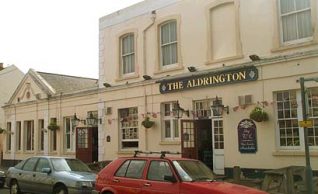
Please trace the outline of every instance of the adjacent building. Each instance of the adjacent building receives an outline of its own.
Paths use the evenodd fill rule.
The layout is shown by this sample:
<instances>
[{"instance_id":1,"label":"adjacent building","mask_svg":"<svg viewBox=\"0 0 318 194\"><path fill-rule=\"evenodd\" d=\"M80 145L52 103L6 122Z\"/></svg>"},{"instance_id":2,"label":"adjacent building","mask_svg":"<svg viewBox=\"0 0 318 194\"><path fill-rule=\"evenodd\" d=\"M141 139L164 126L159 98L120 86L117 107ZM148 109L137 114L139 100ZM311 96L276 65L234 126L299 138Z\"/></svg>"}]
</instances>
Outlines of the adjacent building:
<instances>
[{"instance_id":1,"label":"adjacent building","mask_svg":"<svg viewBox=\"0 0 318 194\"><path fill-rule=\"evenodd\" d=\"M64 75L41 72L30 69L21 81L3 108L5 113L6 129L7 130L3 160L4 165L8 166L12 165L18 161L34 155L53 155L73 157L79 158L86 162L98 161L98 133L97 102L98 90L97 79L79 77Z\"/></svg>"},{"instance_id":2,"label":"adjacent building","mask_svg":"<svg viewBox=\"0 0 318 194\"><path fill-rule=\"evenodd\" d=\"M136 150L160 151L165 150L182 152L182 156L200 159L208 165L218 174L230 173L233 166L240 166L244 169L270 169L293 165L305 165L304 140L304 130L299 124L303 116L300 85L298 81L301 77L310 78L318 78L318 60L317 1L311 0L269 0L248 1L238 0L147 0L101 18L99 24L100 33L99 40L99 112L105 121L100 127L100 159L111 160L119 156L130 155ZM308 99L308 117L314 122L308 129L308 138L313 169L318 171L318 84L314 79L305 83ZM150 128L145 128L141 123L147 118L156 123ZM250 119L251 112L256 112L254 120Z\"/></svg>"},{"instance_id":3,"label":"adjacent building","mask_svg":"<svg viewBox=\"0 0 318 194\"><path fill-rule=\"evenodd\" d=\"M22 79L24 75L22 71L19 70L16 66L12 65L5 67L4 67L3 63L0 63L0 83L1 88L0 93L0 107L2 107L8 101L18 85ZM5 122L3 109L0 109L0 126L1 130L6 128L6 124ZM4 135L3 131L0 135L0 165L1 163L3 147Z\"/></svg>"}]
</instances>

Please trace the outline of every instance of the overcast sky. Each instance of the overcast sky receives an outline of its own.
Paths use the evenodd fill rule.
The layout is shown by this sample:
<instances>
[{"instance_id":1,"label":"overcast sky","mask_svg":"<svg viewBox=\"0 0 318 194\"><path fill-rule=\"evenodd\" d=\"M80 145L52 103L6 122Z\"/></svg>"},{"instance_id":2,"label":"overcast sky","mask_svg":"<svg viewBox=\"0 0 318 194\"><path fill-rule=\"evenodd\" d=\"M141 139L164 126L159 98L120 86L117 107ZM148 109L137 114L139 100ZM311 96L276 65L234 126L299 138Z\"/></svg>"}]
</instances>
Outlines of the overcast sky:
<instances>
[{"instance_id":1,"label":"overcast sky","mask_svg":"<svg viewBox=\"0 0 318 194\"><path fill-rule=\"evenodd\" d=\"M0 0L0 61L6 66L13 64L25 73L31 68L37 71L79 76L86 77L98 78L98 27L99 18L136 3L143 0Z\"/></svg>"}]
</instances>

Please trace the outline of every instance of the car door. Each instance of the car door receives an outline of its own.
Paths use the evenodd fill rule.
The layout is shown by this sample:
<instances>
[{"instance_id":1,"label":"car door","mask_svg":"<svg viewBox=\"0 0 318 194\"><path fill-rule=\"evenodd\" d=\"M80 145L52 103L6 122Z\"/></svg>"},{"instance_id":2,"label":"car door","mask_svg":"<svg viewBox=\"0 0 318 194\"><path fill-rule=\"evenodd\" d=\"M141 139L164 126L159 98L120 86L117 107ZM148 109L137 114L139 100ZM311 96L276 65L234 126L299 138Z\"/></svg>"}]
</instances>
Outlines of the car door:
<instances>
[{"instance_id":1,"label":"car door","mask_svg":"<svg viewBox=\"0 0 318 194\"><path fill-rule=\"evenodd\" d=\"M48 159L46 158L40 158L36 165L34 175L33 174L34 181L33 185L35 188L36 193L49 193L52 191L53 183L54 183L51 173L42 172L43 169L51 169L52 171L52 167L51 167Z\"/></svg>"},{"instance_id":2,"label":"car door","mask_svg":"<svg viewBox=\"0 0 318 194\"><path fill-rule=\"evenodd\" d=\"M146 179L143 181L142 190L141 194L176 194L180 193L179 188L179 183L175 177L176 177L172 170L172 169L168 161L162 160L154 160L150 162L147 173Z\"/></svg>"},{"instance_id":3,"label":"car door","mask_svg":"<svg viewBox=\"0 0 318 194\"><path fill-rule=\"evenodd\" d=\"M31 193L35 191L34 189L35 189L33 185L34 185L34 170L38 159L37 157L33 157L28 159L23 166L21 171L19 172L18 173L17 177L18 183L22 192L31 192Z\"/></svg>"},{"instance_id":4,"label":"car door","mask_svg":"<svg viewBox=\"0 0 318 194\"><path fill-rule=\"evenodd\" d=\"M141 190L142 181L144 169L146 164L146 160L135 159L131 159L124 162L121 166L117 171L111 181L111 187L115 190L117 194L139 194Z\"/></svg>"}]
</instances>

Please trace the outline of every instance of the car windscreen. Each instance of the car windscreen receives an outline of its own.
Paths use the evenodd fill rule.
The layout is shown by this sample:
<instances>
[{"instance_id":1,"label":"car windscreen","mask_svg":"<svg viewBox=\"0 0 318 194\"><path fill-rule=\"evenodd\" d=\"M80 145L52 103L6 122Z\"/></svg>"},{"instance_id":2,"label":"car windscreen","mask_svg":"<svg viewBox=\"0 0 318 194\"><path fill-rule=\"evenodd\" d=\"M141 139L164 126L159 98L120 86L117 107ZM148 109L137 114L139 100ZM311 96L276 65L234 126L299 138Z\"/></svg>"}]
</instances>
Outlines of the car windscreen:
<instances>
[{"instance_id":1,"label":"car windscreen","mask_svg":"<svg viewBox=\"0 0 318 194\"><path fill-rule=\"evenodd\" d=\"M53 158L51 159L53 167L56 171L72 171L87 172L91 172L90 168L84 163L82 161L75 159L71 159L57 158Z\"/></svg>"},{"instance_id":2,"label":"car windscreen","mask_svg":"<svg viewBox=\"0 0 318 194\"><path fill-rule=\"evenodd\" d=\"M213 173L206 165L199 161L191 160L176 160L172 162L177 171L182 181L190 182L197 181L213 181L214 179L214 175Z\"/></svg>"}]
</instances>

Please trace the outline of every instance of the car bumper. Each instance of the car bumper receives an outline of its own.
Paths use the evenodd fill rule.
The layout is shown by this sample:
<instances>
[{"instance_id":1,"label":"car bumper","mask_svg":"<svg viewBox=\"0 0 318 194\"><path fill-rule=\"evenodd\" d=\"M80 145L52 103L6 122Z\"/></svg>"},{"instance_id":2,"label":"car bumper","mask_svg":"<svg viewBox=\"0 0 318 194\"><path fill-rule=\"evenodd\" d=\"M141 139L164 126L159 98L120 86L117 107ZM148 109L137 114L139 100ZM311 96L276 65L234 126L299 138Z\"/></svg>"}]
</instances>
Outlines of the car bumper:
<instances>
[{"instance_id":1,"label":"car bumper","mask_svg":"<svg viewBox=\"0 0 318 194\"><path fill-rule=\"evenodd\" d=\"M99 191L93 190L92 189L92 194L99 194Z\"/></svg>"}]
</instances>

